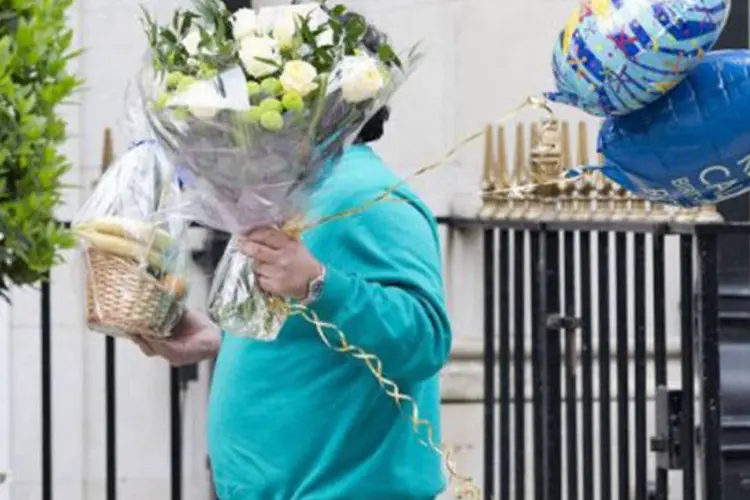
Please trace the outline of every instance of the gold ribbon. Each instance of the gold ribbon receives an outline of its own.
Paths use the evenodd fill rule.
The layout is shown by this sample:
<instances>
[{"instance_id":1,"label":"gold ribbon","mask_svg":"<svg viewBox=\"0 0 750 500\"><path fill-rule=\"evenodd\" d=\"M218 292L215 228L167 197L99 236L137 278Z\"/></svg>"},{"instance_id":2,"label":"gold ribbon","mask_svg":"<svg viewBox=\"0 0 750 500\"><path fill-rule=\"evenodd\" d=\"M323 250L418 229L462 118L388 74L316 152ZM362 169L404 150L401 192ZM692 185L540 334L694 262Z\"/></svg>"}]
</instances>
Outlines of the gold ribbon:
<instances>
[{"instance_id":1,"label":"gold ribbon","mask_svg":"<svg viewBox=\"0 0 750 500\"><path fill-rule=\"evenodd\" d=\"M298 316L313 326L324 344L329 348L363 362L375 379L400 410L405 411L410 408L408 415L414 431L420 442L435 452L441 459L451 482L456 482L455 491L456 497L461 500L479 500L482 492L470 477L459 474L451 451L434 440L435 431L431 422L421 417L417 403L410 395L402 393L395 382L384 376L382 362L377 356L349 343L346 334L337 326L320 320L316 313L303 305L290 303L280 298L269 297L269 305L290 316ZM298 239L302 233L326 223L361 213L379 203L390 199L391 195L411 180L446 164L459 150L484 136L484 128L468 135L456 143L445 152L441 158L418 169L408 176L391 186L380 195L354 208L321 218L306 224L299 219L292 220L284 226L283 231ZM530 108L543 111L548 118L542 124L542 130L554 114L545 99L532 96L500 118L497 122L502 123L514 117L523 110ZM334 333L338 342L334 343L328 336L327 331ZM421 438L420 429L425 431L426 438Z\"/></svg>"}]
</instances>

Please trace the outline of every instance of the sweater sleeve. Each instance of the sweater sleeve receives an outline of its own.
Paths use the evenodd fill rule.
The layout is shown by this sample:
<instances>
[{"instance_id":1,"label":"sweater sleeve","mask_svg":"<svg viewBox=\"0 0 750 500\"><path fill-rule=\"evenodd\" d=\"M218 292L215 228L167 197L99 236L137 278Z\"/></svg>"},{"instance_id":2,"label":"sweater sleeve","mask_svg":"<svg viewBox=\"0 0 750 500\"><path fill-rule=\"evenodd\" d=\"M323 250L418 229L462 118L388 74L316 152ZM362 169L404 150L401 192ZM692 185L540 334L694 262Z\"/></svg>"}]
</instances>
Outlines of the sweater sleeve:
<instances>
[{"instance_id":1,"label":"sweater sleeve","mask_svg":"<svg viewBox=\"0 0 750 500\"><path fill-rule=\"evenodd\" d=\"M340 224L335 243L338 247L332 262L326 262L327 276L322 295L312 306L321 319L334 322L346 335L349 343L381 358L385 375L396 380L419 381L435 375L442 367L449 356L452 334L444 302L440 252L437 234L431 218L411 204L385 202L353 217L348 224Z\"/></svg>"}]
</instances>

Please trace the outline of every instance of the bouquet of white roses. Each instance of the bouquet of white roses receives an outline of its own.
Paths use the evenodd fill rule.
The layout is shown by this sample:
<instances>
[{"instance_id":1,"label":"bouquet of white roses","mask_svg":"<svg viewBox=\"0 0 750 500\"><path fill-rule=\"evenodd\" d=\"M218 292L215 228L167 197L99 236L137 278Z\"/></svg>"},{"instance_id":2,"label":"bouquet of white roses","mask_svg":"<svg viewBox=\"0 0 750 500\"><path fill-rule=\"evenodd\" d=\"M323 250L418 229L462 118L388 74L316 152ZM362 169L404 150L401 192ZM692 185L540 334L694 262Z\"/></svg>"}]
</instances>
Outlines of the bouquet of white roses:
<instances>
[{"instance_id":1,"label":"bouquet of white roses","mask_svg":"<svg viewBox=\"0 0 750 500\"><path fill-rule=\"evenodd\" d=\"M267 225L282 225L303 215L313 187L321 180L326 162L332 161L356 136L357 132L376 111L385 105L411 71L418 57L414 49L400 58L382 35L361 17L342 6L330 7L317 3L266 8L260 10L242 9L231 15L219 0L194 0L194 9L176 11L169 25L159 25L147 14L143 17L150 48L149 62L138 77L139 100L135 104L144 113L151 137L175 167L183 190L179 210L182 215L216 229L239 234ZM212 316L225 330L258 338L274 338L285 318L284 308L269 308L270 299L257 288L250 263L230 245L214 277L209 306Z\"/></svg>"}]
</instances>

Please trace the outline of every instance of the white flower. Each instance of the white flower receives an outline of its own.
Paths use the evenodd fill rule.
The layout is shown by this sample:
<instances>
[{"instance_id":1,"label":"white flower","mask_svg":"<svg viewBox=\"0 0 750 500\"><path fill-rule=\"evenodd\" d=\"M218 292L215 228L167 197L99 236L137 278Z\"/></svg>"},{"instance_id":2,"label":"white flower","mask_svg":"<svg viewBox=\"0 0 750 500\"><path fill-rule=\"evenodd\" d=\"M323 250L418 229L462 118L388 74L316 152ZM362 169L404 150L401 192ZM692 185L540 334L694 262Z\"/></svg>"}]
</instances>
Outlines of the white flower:
<instances>
[{"instance_id":1,"label":"white flower","mask_svg":"<svg viewBox=\"0 0 750 500\"><path fill-rule=\"evenodd\" d=\"M278 17L272 31L273 38L281 49L287 49L292 47L296 33L296 17L292 12L288 12Z\"/></svg>"},{"instance_id":2,"label":"white flower","mask_svg":"<svg viewBox=\"0 0 750 500\"><path fill-rule=\"evenodd\" d=\"M356 103L368 100L376 97L385 84L385 82L375 59L366 55L360 55L356 56L348 56L343 59L341 69L341 87L344 100L350 103Z\"/></svg>"},{"instance_id":3,"label":"white flower","mask_svg":"<svg viewBox=\"0 0 750 500\"><path fill-rule=\"evenodd\" d=\"M232 30L234 39L238 42L248 36L253 36L259 34L261 27L258 17L255 11L249 8L241 8L232 15L231 20Z\"/></svg>"},{"instance_id":4,"label":"white flower","mask_svg":"<svg viewBox=\"0 0 750 500\"><path fill-rule=\"evenodd\" d=\"M319 87L315 80L318 75L316 68L307 62L298 60L287 62L284 66L280 79L282 85L285 92L295 92L304 97Z\"/></svg>"},{"instance_id":5,"label":"white flower","mask_svg":"<svg viewBox=\"0 0 750 500\"><path fill-rule=\"evenodd\" d=\"M267 37L249 36L242 39L239 48L238 55L246 71L255 78L260 78L272 74L277 70L277 66L268 63L258 59L262 59L272 61L276 63L280 63L281 59L277 46L273 39Z\"/></svg>"},{"instance_id":6,"label":"white flower","mask_svg":"<svg viewBox=\"0 0 750 500\"><path fill-rule=\"evenodd\" d=\"M215 107L201 106L190 106L188 109L191 114L197 118L207 120L214 118L218 113L219 109Z\"/></svg>"},{"instance_id":7,"label":"white flower","mask_svg":"<svg viewBox=\"0 0 750 500\"><path fill-rule=\"evenodd\" d=\"M189 56L194 56L198 55L199 51L199 45L201 41L201 32L196 28L192 28L186 35L182 40L181 43L186 50Z\"/></svg>"},{"instance_id":8,"label":"white flower","mask_svg":"<svg viewBox=\"0 0 750 500\"><path fill-rule=\"evenodd\" d=\"M325 46L329 46L334 45L334 32L329 28L327 28L319 34L316 38L316 42L318 47Z\"/></svg>"}]
</instances>

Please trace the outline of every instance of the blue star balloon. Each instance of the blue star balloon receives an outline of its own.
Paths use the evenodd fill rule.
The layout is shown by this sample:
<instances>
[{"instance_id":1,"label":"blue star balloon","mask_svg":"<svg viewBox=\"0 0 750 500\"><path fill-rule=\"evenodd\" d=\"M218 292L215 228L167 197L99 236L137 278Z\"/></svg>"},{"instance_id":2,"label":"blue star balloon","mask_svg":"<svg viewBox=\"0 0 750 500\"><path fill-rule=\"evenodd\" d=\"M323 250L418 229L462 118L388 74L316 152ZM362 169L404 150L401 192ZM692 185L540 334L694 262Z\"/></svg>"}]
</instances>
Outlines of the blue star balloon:
<instances>
[{"instance_id":1,"label":"blue star balloon","mask_svg":"<svg viewBox=\"0 0 750 500\"><path fill-rule=\"evenodd\" d=\"M728 18L730 0L590 0L575 11L562 31L554 49L552 65L557 91L546 94L551 101L575 106L595 116L621 115L637 110L658 99L681 81L718 39Z\"/></svg>"},{"instance_id":2,"label":"blue star balloon","mask_svg":"<svg viewBox=\"0 0 750 500\"><path fill-rule=\"evenodd\" d=\"M736 196L750 190L750 50L727 50L712 52L674 89L664 97L645 108L630 114L605 120L598 139L598 150L604 156L603 174L640 197L656 201L685 206L716 203Z\"/></svg>"}]
</instances>

